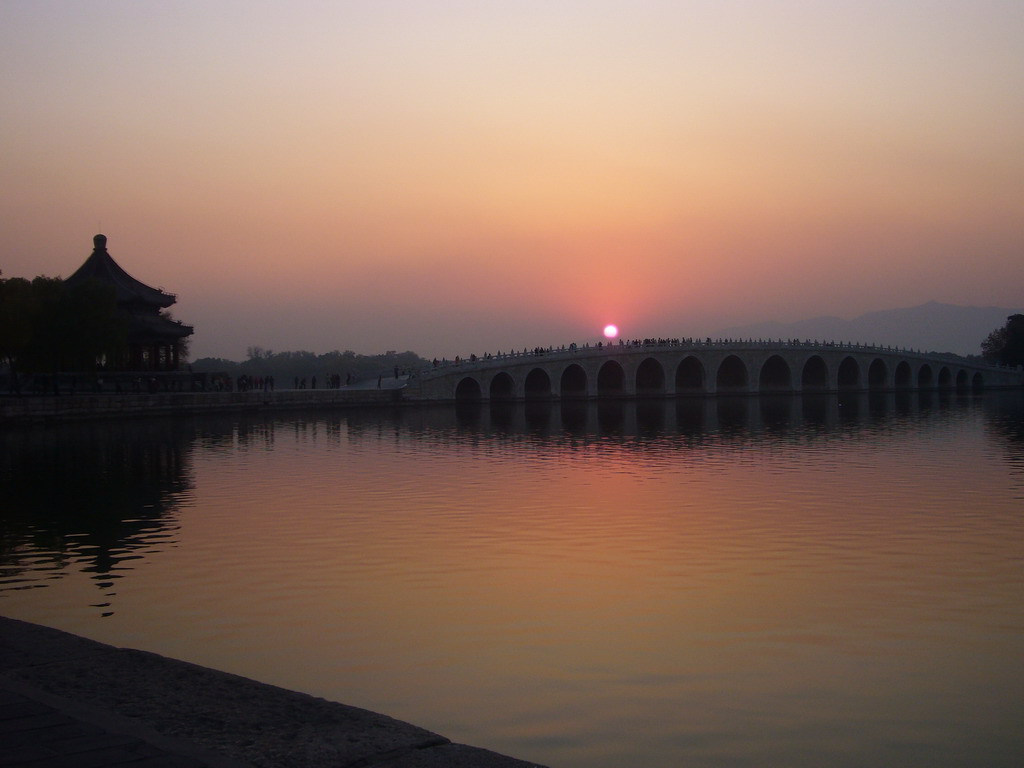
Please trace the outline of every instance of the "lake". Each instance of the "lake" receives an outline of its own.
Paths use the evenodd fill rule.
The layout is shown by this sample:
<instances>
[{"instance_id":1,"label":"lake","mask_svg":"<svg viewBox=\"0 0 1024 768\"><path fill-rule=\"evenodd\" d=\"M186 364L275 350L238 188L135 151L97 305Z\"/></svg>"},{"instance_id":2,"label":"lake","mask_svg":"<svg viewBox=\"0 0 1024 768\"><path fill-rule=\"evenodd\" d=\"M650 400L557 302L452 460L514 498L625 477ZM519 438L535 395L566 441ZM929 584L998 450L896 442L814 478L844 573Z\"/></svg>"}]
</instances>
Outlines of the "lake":
<instances>
[{"instance_id":1,"label":"lake","mask_svg":"<svg viewBox=\"0 0 1024 768\"><path fill-rule=\"evenodd\" d=\"M5 428L0 434L0 612L125 647L144 649L388 714L466 743L559 768L703 766L1019 765L1024 749L1024 396L1020 391L966 396L942 393L689 399L630 402L496 405L210 416Z\"/></svg>"}]
</instances>

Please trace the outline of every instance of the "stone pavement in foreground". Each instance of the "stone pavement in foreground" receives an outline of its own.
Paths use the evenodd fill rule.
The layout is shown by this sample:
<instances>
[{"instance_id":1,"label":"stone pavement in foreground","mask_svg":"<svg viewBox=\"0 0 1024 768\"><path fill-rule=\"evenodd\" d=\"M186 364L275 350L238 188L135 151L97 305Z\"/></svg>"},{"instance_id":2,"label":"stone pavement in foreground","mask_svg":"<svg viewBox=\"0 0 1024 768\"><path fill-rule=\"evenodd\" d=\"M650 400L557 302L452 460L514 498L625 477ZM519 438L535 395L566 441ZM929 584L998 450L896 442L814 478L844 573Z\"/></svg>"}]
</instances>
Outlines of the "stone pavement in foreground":
<instances>
[{"instance_id":1,"label":"stone pavement in foreground","mask_svg":"<svg viewBox=\"0 0 1024 768\"><path fill-rule=\"evenodd\" d=\"M43 626L0 617L0 768L103 768L114 765L135 768L516 768L529 768L532 764L470 746L454 744L442 736L386 716L149 653L117 648Z\"/></svg>"}]
</instances>

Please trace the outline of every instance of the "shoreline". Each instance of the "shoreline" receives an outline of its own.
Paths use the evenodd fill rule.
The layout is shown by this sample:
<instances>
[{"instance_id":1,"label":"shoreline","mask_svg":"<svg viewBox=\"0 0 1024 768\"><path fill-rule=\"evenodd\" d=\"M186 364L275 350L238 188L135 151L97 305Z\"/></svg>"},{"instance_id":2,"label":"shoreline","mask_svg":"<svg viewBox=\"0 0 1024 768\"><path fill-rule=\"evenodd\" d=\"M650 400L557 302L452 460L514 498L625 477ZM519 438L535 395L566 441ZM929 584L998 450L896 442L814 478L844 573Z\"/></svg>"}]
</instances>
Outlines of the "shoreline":
<instances>
[{"instance_id":1,"label":"shoreline","mask_svg":"<svg viewBox=\"0 0 1024 768\"><path fill-rule=\"evenodd\" d=\"M367 768L384 765L390 768L540 768L534 764L475 747L453 743L443 736L381 714L278 687L149 652L119 648L45 626L0 616L0 695L5 706L0 709L0 750L12 756L4 765L37 764L40 759L63 760L70 765L88 756L90 765L116 765L128 754L160 758L162 765L222 768ZM67 728L76 724L103 731L83 741L81 734L67 735ZM53 736L54 727L65 728L64 735Z\"/></svg>"},{"instance_id":2,"label":"shoreline","mask_svg":"<svg viewBox=\"0 0 1024 768\"><path fill-rule=\"evenodd\" d=\"M351 388L343 389L255 391L233 392L168 392L137 394L125 394L7 395L0 396L0 424L39 423L150 416L319 408L348 408L389 406L401 403L401 388Z\"/></svg>"},{"instance_id":3,"label":"shoreline","mask_svg":"<svg viewBox=\"0 0 1024 768\"><path fill-rule=\"evenodd\" d=\"M0 395L0 426L43 424L139 417L170 416L188 416L219 413L387 407L407 407L458 404L457 400L434 400L407 398L403 387L358 388L229 392L168 392L145 394ZM703 393L657 396L658 400L695 399L713 399L723 396L756 398L767 395L799 398L808 394L836 396L843 394L883 395L932 393L959 396L966 393L941 390L885 390L879 391L857 390L845 393L830 391L808 393L780 392ZM1020 386L991 386L984 391L1022 391ZM626 396L613 398L622 401L637 400L642 398ZM578 398L571 402L597 401L601 398ZM553 399L542 401L554 404L565 401ZM531 402L522 400L508 400L501 403ZM472 401L481 405L491 401Z\"/></svg>"}]
</instances>

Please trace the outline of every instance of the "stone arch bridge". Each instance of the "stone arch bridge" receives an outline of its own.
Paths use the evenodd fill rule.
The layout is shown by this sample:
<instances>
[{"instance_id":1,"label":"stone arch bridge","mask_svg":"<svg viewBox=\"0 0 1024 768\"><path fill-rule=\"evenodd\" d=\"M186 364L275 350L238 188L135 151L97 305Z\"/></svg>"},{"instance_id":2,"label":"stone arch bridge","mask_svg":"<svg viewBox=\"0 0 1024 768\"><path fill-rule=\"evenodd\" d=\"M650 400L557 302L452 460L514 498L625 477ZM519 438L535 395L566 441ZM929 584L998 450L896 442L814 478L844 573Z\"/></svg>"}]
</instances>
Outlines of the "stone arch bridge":
<instances>
[{"instance_id":1,"label":"stone arch bridge","mask_svg":"<svg viewBox=\"0 0 1024 768\"><path fill-rule=\"evenodd\" d=\"M659 340L592 346L543 349L442 363L413 375L402 393L403 399L433 401L468 401L585 399L706 395L862 391L937 390L977 391L986 388L1020 387L1024 382L1024 370L983 364L954 355L923 353L894 348L834 342L711 340Z\"/></svg>"}]
</instances>

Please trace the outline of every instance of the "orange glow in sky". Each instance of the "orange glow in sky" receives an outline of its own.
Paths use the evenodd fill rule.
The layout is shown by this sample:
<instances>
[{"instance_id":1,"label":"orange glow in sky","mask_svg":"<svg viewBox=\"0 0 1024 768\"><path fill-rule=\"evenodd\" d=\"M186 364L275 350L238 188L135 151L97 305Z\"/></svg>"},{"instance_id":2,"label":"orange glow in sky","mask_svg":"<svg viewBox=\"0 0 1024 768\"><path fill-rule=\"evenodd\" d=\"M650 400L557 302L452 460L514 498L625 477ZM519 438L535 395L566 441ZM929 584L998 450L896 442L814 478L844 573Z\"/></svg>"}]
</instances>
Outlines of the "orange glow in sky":
<instances>
[{"instance_id":1,"label":"orange glow in sky","mask_svg":"<svg viewBox=\"0 0 1024 768\"><path fill-rule=\"evenodd\" d=\"M966 305L1019 307L1024 233L1024 5L1018 3L848 2L498 2L276 3L262 0L158 4L53 2L0 4L1 224L3 276L70 275L90 253L92 235L104 232L113 257L134 277L178 294L175 316L196 327L191 356L244 357L246 348L376 351L412 349L428 357L595 340L612 315L635 336L700 336L733 324L868 312L935 301Z\"/></svg>"}]
</instances>

